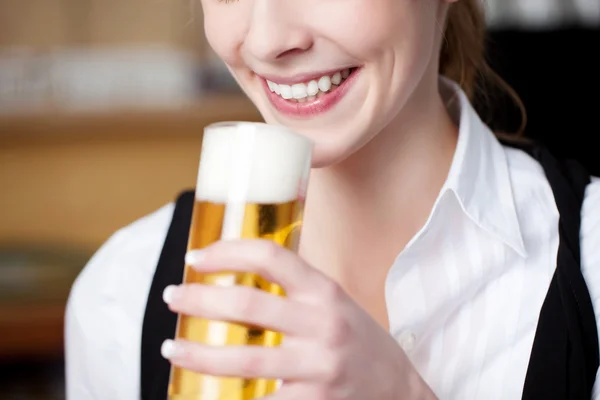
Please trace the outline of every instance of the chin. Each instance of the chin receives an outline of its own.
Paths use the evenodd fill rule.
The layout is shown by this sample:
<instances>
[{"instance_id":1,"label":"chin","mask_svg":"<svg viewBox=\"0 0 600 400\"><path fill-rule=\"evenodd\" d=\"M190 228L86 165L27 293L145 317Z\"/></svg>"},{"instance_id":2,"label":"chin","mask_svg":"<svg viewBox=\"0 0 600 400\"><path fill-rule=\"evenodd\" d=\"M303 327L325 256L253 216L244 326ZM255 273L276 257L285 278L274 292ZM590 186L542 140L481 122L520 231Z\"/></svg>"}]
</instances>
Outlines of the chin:
<instances>
[{"instance_id":1,"label":"chin","mask_svg":"<svg viewBox=\"0 0 600 400\"><path fill-rule=\"evenodd\" d=\"M313 150L312 163L312 168L324 168L332 166L337 164L343 161L347 158L351 156L353 152L349 149L340 149L339 146L321 146L317 143L316 143Z\"/></svg>"},{"instance_id":2,"label":"chin","mask_svg":"<svg viewBox=\"0 0 600 400\"><path fill-rule=\"evenodd\" d=\"M354 154L374 135L369 134L368 121L357 121L357 115L351 115L353 116L345 119L345 123L339 123L325 124L321 121L314 121L314 123L307 123L308 121L300 125L269 118L264 118L267 123L278 125L283 125L301 135L313 141L312 168L326 168L340 163ZM364 126L364 130L358 127Z\"/></svg>"}]
</instances>

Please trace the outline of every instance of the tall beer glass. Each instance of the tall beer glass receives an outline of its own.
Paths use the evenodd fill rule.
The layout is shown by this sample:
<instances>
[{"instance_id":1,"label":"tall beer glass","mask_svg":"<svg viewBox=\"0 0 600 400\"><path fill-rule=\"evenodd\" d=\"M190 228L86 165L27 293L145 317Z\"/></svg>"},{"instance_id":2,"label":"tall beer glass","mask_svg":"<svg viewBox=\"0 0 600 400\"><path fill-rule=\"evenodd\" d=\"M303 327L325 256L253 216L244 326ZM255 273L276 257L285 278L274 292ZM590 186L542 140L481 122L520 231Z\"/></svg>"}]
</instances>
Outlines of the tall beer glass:
<instances>
[{"instance_id":1,"label":"tall beer glass","mask_svg":"<svg viewBox=\"0 0 600 400\"><path fill-rule=\"evenodd\" d=\"M245 122L216 123L207 127L204 134L196 190L196 195L188 245L188 249L201 249L218 240L244 238L260 238L272 240L297 252L307 182L310 169L312 145L309 140L279 126ZM203 375L177 367L172 367L169 388L169 400L243 400L259 398L275 391L277 387L277 381L261 379L226 378ZM248 345L277 346L282 342L282 334L257 327L222 321L212 321L184 315L179 315L176 337L209 345L224 346ZM281 296L285 295L281 287L251 273L236 273L200 274L185 265L184 282L226 286L237 285L251 286Z\"/></svg>"}]
</instances>

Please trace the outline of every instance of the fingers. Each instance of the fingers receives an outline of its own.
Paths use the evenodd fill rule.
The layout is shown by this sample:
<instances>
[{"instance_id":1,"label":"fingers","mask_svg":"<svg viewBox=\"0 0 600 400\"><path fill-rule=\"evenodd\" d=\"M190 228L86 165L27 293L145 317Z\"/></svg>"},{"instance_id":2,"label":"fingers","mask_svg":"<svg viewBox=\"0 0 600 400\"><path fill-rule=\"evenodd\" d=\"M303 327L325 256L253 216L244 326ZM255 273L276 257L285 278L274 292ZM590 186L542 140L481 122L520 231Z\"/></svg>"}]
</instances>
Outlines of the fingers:
<instances>
[{"instance_id":1,"label":"fingers","mask_svg":"<svg viewBox=\"0 0 600 400\"><path fill-rule=\"evenodd\" d=\"M306 381L324 381L335 374L338 357L332 357L330 346L317 338L328 337L331 310L339 310L347 297L338 284L307 264L296 254L268 240L247 240L220 241L200 251L190 251L186 256L186 264L202 274L225 272L244 272L256 274L284 288L288 297L279 297L247 286L233 285L226 286L190 284L167 288L163 296L173 311L210 320L228 321L257 326L284 333L286 337L283 345L275 347L251 346L211 346L180 340L166 340L162 349L163 356L169 359L171 363L192 371L213 376L229 377L279 379L292 383ZM297 398L294 385L281 393L290 395L281 399Z\"/></svg>"},{"instance_id":2,"label":"fingers","mask_svg":"<svg viewBox=\"0 0 600 400\"><path fill-rule=\"evenodd\" d=\"M226 271L239 272L250 272L255 273L272 282L281 285L286 291L288 295L292 297L318 291L324 280L324 276L316 270L310 267L296 254L271 241L265 240L233 240L231 241L220 241L202 250L192 250L186 256L186 263L198 271L209 273Z\"/></svg>"},{"instance_id":3,"label":"fingers","mask_svg":"<svg viewBox=\"0 0 600 400\"><path fill-rule=\"evenodd\" d=\"M166 288L163 294L164 299L172 311L188 315L214 320L236 322L257 326L295 336L306 337L314 334L315 330L320 328L323 318L320 317L321 311L316 307L282 297L276 296L251 287L241 286L224 287L194 284L189 285L171 286Z\"/></svg>"},{"instance_id":4,"label":"fingers","mask_svg":"<svg viewBox=\"0 0 600 400\"><path fill-rule=\"evenodd\" d=\"M320 371L314 365L314 360L318 360L318 354L310 354L310 347L302 348L301 346L268 348L256 346L208 346L186 341L176 341L168 340L163 343L161 350L163 357L169 359L171 363L183 368L200 373L214 376L225 377L256 378L294 380L305 380L314 379Z\"/></svg>"}]
</instances>

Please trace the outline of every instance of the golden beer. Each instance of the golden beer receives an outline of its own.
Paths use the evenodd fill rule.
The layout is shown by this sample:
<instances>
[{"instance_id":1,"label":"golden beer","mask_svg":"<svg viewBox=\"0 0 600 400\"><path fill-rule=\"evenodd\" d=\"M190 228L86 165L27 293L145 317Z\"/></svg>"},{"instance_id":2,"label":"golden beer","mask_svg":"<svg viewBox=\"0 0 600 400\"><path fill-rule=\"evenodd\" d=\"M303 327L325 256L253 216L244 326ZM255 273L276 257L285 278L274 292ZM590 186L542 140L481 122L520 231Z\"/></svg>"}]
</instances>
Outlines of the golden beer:
<instances>
[{"instance_id":1,"label":"golden beer","mask_svg":"<svg viewBox=\"0 0 600 400\"><path fill-rule=\"evenodd\" d=\"M188 249L201 249L219 240L241 238L260 238L272 240L296 252L300 234L306 184L310 167L311 146L309 141L282 128L263 124L245 123L225 123L208 126L204 135ZM169 388L169 400L243 400L260 398L277 390L277 382L272 380L207 376L173 366ZM237 346L241 345L278 346L283 339L280 333L232 322L212 321L180 314L176 334L177 338L218 346ZM252 286L275 295L285 295L281 287L251 273L235 273L201 274L186 266L183 281L187 283L199 283L225 286L238 285Z\"/></svg>"}]
</instances>

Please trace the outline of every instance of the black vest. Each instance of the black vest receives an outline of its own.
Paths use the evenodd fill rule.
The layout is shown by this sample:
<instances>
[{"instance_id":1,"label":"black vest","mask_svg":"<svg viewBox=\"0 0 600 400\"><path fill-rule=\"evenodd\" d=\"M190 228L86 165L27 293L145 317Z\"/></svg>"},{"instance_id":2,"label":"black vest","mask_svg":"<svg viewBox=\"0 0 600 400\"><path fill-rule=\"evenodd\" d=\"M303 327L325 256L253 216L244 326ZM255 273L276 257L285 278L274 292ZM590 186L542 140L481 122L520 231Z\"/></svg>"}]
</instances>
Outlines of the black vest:
<instances>
[{"instance_id":1,"label":"black vest","mask_svg":"<svg viewBox=\"0 0 600 400\"><path fill-rule=\"evenodd\" d=\"M589 174L577 162L556 160L544 147L522 147L541 164L554 193L556 205L560 214L559 227L560 240L557 258L557 266L541 310L524 386L522 399L548 400L557 399L590 399L599 363L598 337L595 316L589 293L580 269L580 252L579 235L581 220L580 215L585 189L590 180ZM166 400L171 364L160 355L160 346L165 339L174 337L177 318L167 307L161 298L165 286L182 283L184 262L195 194L190 191L184 193L178 198L172 220L152 283L148 300L143 324L141 362L141 400Z\"/></svg>"}]
</instances>

